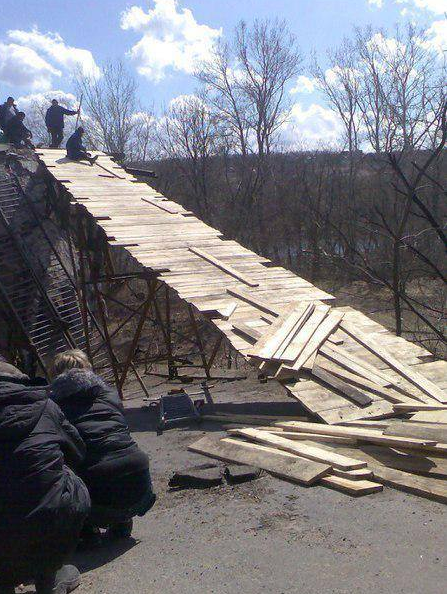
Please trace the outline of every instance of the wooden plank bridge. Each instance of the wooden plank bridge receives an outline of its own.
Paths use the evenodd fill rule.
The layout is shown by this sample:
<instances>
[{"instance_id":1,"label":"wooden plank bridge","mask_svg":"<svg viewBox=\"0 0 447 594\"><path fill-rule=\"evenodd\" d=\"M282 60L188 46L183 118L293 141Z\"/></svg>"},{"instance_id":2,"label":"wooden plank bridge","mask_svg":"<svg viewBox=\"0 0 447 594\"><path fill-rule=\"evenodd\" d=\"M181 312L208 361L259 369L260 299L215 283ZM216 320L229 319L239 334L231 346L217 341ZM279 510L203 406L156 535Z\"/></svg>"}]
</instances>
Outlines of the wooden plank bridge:
<instances>
[{"instance_id":1,"label":"wooden plank bridge","mask_svg":"<svg viewBox=\"0 0 447 594\"><path fill-rule=\"evenodd\" d=\"M326 423L385 417L394 414L393 405L417 402L442 406L447 400L444 396L447 385L446 362L435 361L428 351L395 335L360 312L347 307L336 307L333 297L304 279L230 240L226 240L219 231L204 223L187 210L129 174L102 152L95 165L70 161L62 150L38 149L39 158L59 187L66 190L71 213L81 213L104 231L108 244L125 250L145 269L185 301L191 309L207 317L224 338L243 355L251 358L266 375L280 379L290 394ZM282 335L283 354L256 356L257 342ZM294 339L299 336L300 322L308 336L302 345ZM355 391L346 389L347 384L362 388L363 400L355 396ZM314 316L312 319L316 328L305 326L304 316ZM289 347L289 360L283 357ZM385 354L378 353L377 344ZM274 328L278 328L278 334L272 334ZM290 359L291 352L298 356Z\"/></svg>"}]
</instances>

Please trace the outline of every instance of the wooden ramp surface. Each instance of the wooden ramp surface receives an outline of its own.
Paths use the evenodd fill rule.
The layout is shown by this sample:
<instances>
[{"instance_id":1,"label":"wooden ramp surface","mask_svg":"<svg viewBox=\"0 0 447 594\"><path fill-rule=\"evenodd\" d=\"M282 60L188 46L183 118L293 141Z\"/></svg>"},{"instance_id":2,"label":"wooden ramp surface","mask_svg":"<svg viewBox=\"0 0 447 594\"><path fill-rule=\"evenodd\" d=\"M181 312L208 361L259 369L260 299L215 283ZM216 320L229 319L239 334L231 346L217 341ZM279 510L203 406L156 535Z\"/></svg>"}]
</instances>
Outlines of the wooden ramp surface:
<instances>
[{"instance_id":1,"label":"wooden ramp surface","mask_svg":"<svg viewBox=\"0 0 447 594\"><path fill-rule=\"evenodd\" d=\"M447 388L446 362L432 362L432 355L422 348L392 334L385 328L353 308L338 308L333 305L333 297L286 269L271 265L269 261L232 240L226 240L219 231L204 223L177 203L169 200L145 183L141 183L101 152L94 167L86 163L74 162L67 159L63 150L39 149L37 154L50 173L72 196L75 207L84 209L106 233L111 246L120 246L145 267L160 272L159 277L184 300L210 319L239 352L245 355L253 348L253 340L233 326L245 327L262 335L269 327L272 321L292 303L332 304L332 311L343 313L344 319L369 336L373 337L395 357L434 382L442 389ZM305 376L286 382L284 387L311 412L327 423L388 416L393 414L393 402L376 393L370 394L371 402L368 406L361 406L315 378ZM344 335L337 347L347 354L354 355L395 377L396 373L348 336ZM399 377L399 382L418 396L418 389ZM406 402L396 391L395 402Z\"/></svg>"}]
</instances>

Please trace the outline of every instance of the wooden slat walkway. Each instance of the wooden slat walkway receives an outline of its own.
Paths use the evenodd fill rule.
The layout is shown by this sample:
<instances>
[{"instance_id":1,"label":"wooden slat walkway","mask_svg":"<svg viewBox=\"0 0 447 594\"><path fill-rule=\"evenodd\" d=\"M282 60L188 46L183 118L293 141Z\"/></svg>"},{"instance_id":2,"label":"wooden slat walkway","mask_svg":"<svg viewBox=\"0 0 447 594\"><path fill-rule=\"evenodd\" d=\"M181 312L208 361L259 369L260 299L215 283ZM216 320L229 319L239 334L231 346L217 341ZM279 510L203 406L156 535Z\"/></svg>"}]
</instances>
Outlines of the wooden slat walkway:
<instances>
[{"instance_id":1,"label":"wooden slat walkway","mask_svg":"<svg viewBox=\"0 0 447 594\"><path fill-rule=\"evenodd\" d=\"M253 345L232 327L235 322L246 324L262 333L269 327L268 314L230 293L226 289L241 291L267 303L275 310L281 311L290 304L299 301L310 303L332 303L334 297L284 268L270 265L268 260L245 248L235 241L225 240L221 233L198 219L180 205L168 199L145 183L141 183L101 152L93 168L89 164L70 161L65 156L65 151L52 149L38 149L38 155L52 176L66 188L73 198L73 203L81 205L105 231L112 246L121 246L146 268L155 270L166 269L159 277L183 299L212 320L215 325L241 354L246 354ZM310 411L329 423L366 418L377 418L393 414L392 403L375 394L370 405L362 407L325 387L313 379L285 383L290 393ZM394 335L385 328L354 309L332 307L337 311L344 312L346 318L359 329L379 339L389 352L410 366L417 366L419 371L444 389L447 366L445 362L425 363L433 358L429 352L418 346ZM392 375L393 371L353 340L345 336L342 348ZM231 311L233 305L237 306L229 319L222 319L226 312Z\"/></svg>"}]
</instances>

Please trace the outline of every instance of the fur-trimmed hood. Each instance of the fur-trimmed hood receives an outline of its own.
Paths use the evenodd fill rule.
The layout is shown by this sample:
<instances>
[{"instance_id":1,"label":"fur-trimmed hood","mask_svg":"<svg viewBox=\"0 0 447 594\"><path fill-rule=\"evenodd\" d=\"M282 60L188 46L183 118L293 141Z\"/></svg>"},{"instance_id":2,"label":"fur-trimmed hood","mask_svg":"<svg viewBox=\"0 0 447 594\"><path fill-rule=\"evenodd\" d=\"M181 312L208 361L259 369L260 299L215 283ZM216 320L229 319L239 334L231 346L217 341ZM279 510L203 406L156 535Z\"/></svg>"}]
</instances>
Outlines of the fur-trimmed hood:
<instances>
[{"instance_id":1,"label":"fur-trimmed hood","mask_svg":"<svg viewBox=\"0 0 447 594\"><path fill-rule=\"evenodd\" d=\"M81 397L84 396L90 398L99 391L106 390L109 388L102 379L90 370L78 369L71 369L56 377L53 381L50 387L50 397L58 403L75 394Z\"/></svg>"}]
</instances>

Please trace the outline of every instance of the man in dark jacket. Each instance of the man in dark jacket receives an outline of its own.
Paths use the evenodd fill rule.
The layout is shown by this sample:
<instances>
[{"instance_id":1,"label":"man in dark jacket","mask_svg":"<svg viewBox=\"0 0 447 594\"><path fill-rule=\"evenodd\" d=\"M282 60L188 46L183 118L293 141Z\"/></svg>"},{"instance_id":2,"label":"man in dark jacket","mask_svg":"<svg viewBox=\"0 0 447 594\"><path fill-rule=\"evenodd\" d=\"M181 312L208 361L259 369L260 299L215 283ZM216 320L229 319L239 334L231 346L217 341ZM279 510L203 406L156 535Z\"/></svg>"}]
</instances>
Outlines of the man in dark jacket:
<instances>
[{"instance_id":1,"label":"man in dark jacket","mask_svg":"<svg viewBox=\"0 0 447 594\"><path fill-rule=\"evenodd\" d=\"M109 533L113 536L130 536L132 528L132 516L143 515L151 508L155 501L150 477L148 456L141 450L131 436L123 412L123 408L116 391L107 386L103 380L92 372L90 364L85 354L78 349L57 355L54 362L53 372L56 377L51 384L50 397L54 399L61 408L68 420L76 427L87 447L86 456L78 472L88 487L92 502L92 513L87 523L92 527L109 527Z\"/></svg>"},{"instance_id":2,"label":"man in dark jacket","mask_svg":"<svg viewBox=\"0 0 447 594\"><path fill-rule=\"evenodd\" d=\"M6 131L6 127L10 119L18 114L18 110L14 102L14 97L8 97L6 102L0 105L0 128L4 131Z\"/></svg>"},{"instance_id":3,"label":"man in dark jacket","mask_svg":"<svg viewBox=\"0 0 447 594\"><path fill-rule=\"evenodd\" d=\"M59 148L63 139L64 119L64 115L75 115L79 114L79 109L75 111L67 109L59 105L57 100L53 98L51 106L48 109L45 116L45 123L49 133L50 133L52 140L49 148Z\"/></svg>"},{"instance_id":4,"label":"man in dark jacket","mask_svg":"<svg viewBox=\"0 0 447 594\"><path fill-rule=\"evenodd\" d=\"M66 143L67 153L67 158L78 161L81 160L88 160L92 166L96 161L99 156L91 157L91 153L88 153L86 149L82 143L82 137L84 133L84 129L80 126L69 138Z\"/></svg>"},{"instance_id":5,"label":"man in dark jacket","mask_svg":"<svg viewBox=\"0 0 447 594\"><path fill-rule=\"evenodd\" d=\"M31 380L10 364L0 362L0 593L7 594L14 593L14 586L28 580L35 582L37 594L65 594L72 591L80 582L79 572L72 566L64 564L76 546L81 528L90 508L90 501L86 485L65 465L80 466L86 449L76 429L70 425L57 405L47 397L47 389L33 386Z\"/></svg>"},{"instance_id":6,"label":"man in dark jacket","mask_svg":"<svg viewBox=\"0 0 447 594\"><path fill-rule=\"evenodd\" d=\"M5 132L9 140L13 144L18 148L22 147L23 145L29 148L33 149L35 148L31 141L32 135L31 131L25 126L23 122L25 118L25 112L19 112L9 120L6 126Z\"/></svg>"}]
</instances>

